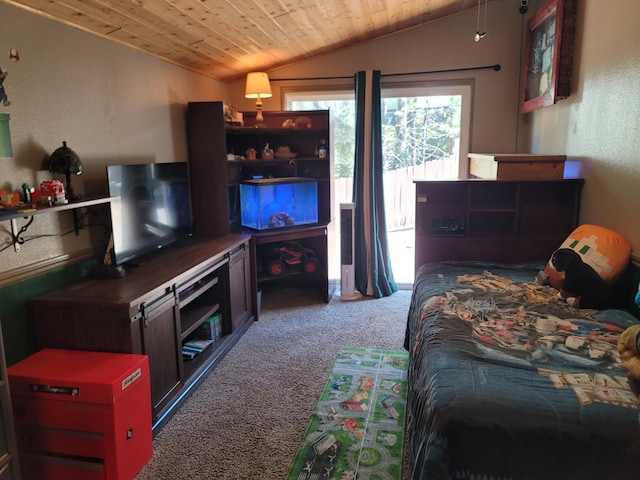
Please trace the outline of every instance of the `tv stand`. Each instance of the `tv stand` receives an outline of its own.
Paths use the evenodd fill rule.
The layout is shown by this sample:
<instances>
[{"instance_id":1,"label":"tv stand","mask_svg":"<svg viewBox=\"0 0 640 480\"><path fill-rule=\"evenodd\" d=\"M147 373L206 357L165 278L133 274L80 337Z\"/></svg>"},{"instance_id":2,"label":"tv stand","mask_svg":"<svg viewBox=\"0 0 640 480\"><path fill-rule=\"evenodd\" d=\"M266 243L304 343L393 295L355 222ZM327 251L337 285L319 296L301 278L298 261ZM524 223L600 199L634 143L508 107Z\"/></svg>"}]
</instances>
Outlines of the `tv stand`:
<instances>
[{"instance_id":1,"label":"tv stand","mask_svg":"<svg viewBox=\"0 0 640 480\"><path fill-rule=\"evenodd\" d=\"M257 299L255 284L252 280L253 241L250 235L231 234L210 240L190 240L149 258L130 275L110 280L91 279L53 291L33 299L29 303L34 318L37 347L142 354L148 355L150 370L153 426L154 433L167 421L180 403L241 337L255 318ZM214 317L218 317L221 328L220 337L192 359L183 359L182 347L201 326L204 331Z\"/></svg>"}]
</instances>

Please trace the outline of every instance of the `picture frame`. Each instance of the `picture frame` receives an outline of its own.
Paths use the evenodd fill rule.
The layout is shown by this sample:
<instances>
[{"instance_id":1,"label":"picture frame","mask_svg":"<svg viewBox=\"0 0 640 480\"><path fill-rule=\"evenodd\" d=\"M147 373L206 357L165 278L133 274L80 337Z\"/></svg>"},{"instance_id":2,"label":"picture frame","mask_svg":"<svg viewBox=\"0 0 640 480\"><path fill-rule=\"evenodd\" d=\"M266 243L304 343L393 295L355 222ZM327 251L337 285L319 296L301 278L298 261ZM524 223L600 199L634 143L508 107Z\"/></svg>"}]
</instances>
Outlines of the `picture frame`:
<instances>
[{"instance_id":1,"label":"picture frame","mask_svg":"<svg viewBox=\"0 0 640 480\"><path fill-rule=\"evenodd\" d=\"M554 104L560 99L567 98L570 92L572 60L575 29L575 12L576 0L547 0L529 21L527 25L527 37L521 89L521 113L527 113L546 106Z\"/></svg>"}]
</instances>

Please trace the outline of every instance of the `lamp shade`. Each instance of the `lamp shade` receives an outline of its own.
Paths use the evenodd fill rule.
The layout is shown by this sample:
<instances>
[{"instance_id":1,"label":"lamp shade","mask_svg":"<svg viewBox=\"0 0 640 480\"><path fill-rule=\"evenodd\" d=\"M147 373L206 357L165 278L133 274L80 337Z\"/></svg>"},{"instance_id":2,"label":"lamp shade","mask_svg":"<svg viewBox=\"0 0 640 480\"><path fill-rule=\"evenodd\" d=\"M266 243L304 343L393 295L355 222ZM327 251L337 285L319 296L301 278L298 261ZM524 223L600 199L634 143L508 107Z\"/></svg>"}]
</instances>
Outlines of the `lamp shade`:
<instances>
[{"instance_id":1,"label":"lamp shade","mask_svg":"<svg viewBox=\"0 0 640 480\"><path fill-rule=\"evenodd\" d=\"M63 146L56 149L49 158L48 165L50 172L65 174L69 173L79 175L83 173L83 166L81 161L77 154L71 149L67 145L66 141L63 141Z\"/></svg>"},{"instance_id":2,"label":"lamp shade","mask_svg":"<svg viewBox=\"0 0 640 480\"><path fill-rule=\"evenodd\" d=\"M68 201L73 201L77 200L81 197L75 194L72 186L71 177L72 174L79 175L83 173L83 166L81 160L75 152L67 146L66 141L63 141L63 146L56 149L50 156L48 162L48 167L50 172L64 174L66 178L66 185L65 196Z\"/></svg>"},{"instance_id":3,"label":"lamp shade","mask_svg":"<svg viewBox=\"0 0 640 480\"><path fill-rule=\"evenodd\" d=\"M272 93L269 81L268 73L263 72L252 72L247 74L246 82L245 95L246 98L268 98L272 97Z\"/></svg>"}]
</instances>

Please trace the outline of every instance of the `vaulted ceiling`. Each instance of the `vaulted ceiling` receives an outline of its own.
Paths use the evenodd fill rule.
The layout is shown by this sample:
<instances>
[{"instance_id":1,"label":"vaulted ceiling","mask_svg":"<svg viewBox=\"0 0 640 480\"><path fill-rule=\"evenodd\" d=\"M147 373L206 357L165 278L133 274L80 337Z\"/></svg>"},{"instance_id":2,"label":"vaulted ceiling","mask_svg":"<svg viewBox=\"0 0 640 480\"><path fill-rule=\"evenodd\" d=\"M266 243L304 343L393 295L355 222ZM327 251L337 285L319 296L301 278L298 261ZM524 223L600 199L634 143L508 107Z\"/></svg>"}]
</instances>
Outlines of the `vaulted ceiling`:
<instances>
[{"instance_id":1,"label":"vaulted ceiling","mask_svg":"<svg viewBox=\"0 0 640 480\"><path fill-rule=\"evenodd\" d=\"M224 82L229 82L242 77L248 72L267 70L316 56L472 9L478 9L479 16L484 15L486 5L499 0L0 0L14 6L144 52L184 68Z\"/></svg>"}]
</instances>

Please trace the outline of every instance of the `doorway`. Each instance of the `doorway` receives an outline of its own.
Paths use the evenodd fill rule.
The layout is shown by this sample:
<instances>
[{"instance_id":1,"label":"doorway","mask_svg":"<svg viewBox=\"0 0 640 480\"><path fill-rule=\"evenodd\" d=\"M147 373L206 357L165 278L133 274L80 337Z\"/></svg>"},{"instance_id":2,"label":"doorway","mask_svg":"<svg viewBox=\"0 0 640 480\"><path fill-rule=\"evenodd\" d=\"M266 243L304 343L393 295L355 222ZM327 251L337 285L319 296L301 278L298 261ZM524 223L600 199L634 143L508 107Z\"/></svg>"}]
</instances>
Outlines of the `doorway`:
<instances>
[{"instance_id":1,"label":"doorway","mask_svg":"<svg viewBox=\"0 0 640 480\"><path fill-rule=\"evenodd\" d=\"M405 86L382 88L382 123L385 211L391 263L395 281L399 288L409 289L413 287L415 250L415 180L436 180L466 178L470 122L471 87L467 86Z\"/></svg>"}]
</instances>

